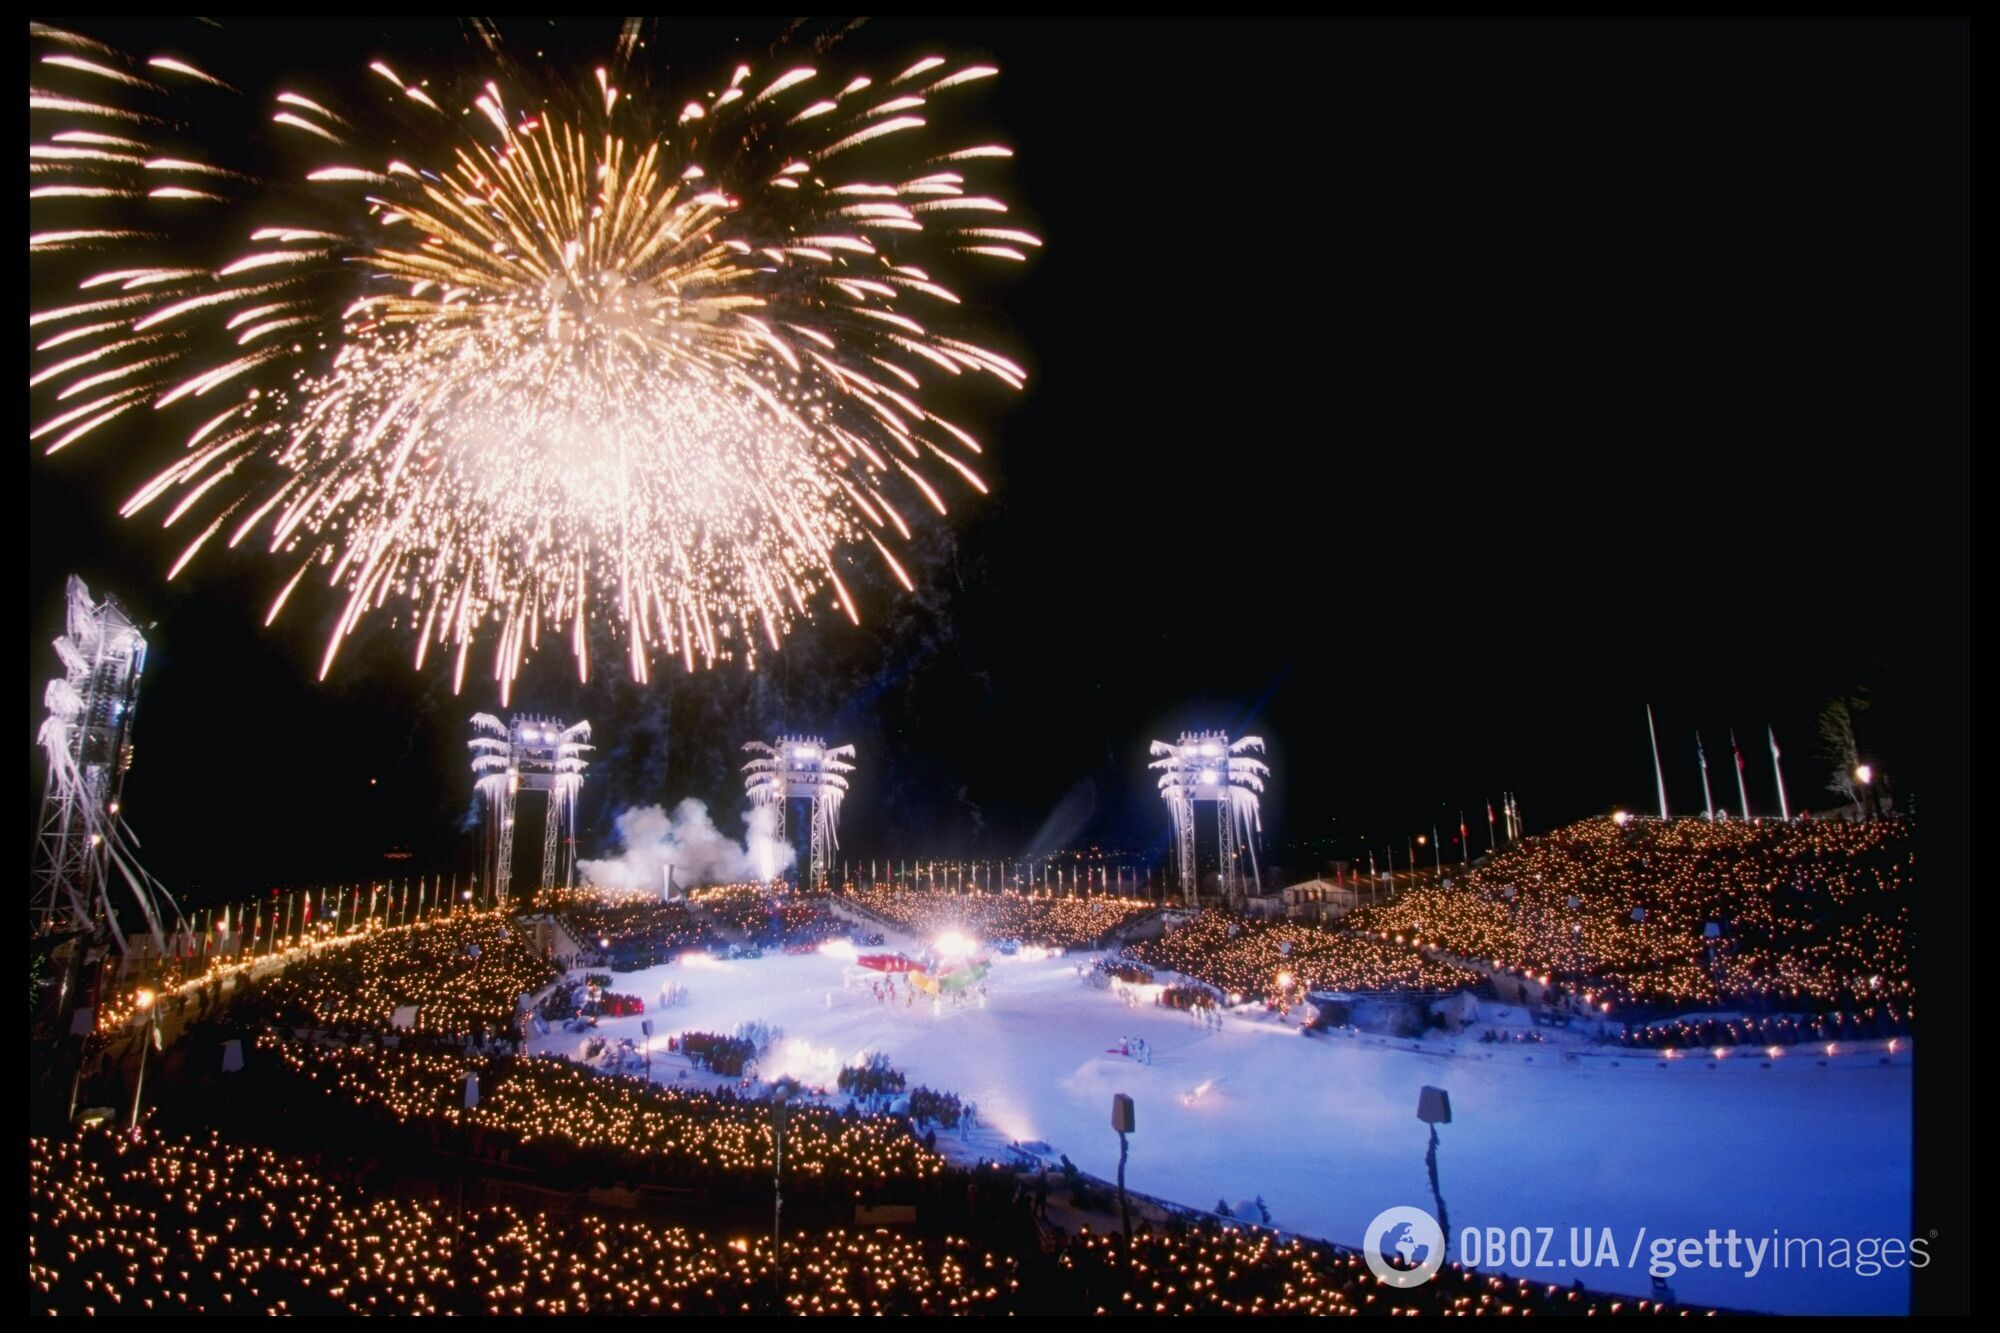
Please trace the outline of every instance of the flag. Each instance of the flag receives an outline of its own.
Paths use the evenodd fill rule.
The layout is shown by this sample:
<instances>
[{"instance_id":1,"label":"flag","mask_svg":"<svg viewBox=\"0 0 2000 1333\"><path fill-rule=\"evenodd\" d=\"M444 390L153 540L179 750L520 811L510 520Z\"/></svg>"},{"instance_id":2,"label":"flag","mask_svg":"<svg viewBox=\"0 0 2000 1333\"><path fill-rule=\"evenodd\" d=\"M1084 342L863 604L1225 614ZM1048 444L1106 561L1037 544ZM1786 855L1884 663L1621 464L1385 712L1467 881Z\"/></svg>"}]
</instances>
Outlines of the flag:
<instances>
[{"instance_id":1,"label":"flag","mask_svg":"<svg viewBox=\"0 0 2000 1333\"><path fill-rule=\"evenodd\" d=\"M1745 765L1742 755L1733 735L1733 730L1731 734L1732 748L1736 766L1739 772L1744 771Z\"/></svg>"},{"instance_id":2,"label":"flag","mask_svg":"<svg viewBox=\"0 0 2000 1333\"><path fill-rule=\"evenodd\" d=\"M1774 759L1779 758L1781 753L1777 744L1774 731L1767 729L1767 733L1769 737L1770 747L1771 752Z\"/></svg>"},{"instance_id":3,"label":"flag","mask_svg":"<svg viewBox=\"0 0 2000 1333\"><path fill-rule=\"evenodd\" d=\"M1495 822L1495 815L1493 807L1490 800L1486 804L1486 812L1490 826Z\"/></svg>"}]
</instances>

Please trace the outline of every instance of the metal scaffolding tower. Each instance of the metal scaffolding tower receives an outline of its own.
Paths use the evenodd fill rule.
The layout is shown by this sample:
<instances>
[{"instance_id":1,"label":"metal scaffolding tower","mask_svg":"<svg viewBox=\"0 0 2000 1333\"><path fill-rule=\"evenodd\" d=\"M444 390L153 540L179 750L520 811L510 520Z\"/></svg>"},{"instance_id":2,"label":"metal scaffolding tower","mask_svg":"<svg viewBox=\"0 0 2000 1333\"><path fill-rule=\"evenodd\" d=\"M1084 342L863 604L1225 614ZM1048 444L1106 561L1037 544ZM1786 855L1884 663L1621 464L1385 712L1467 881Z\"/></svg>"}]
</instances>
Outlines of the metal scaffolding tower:
<instances>
[{"instance_id":1,"label":"metal scaffolding tower","mask_svg":"<svg viewBox=\"0 0 2000 1333\"><path fill-rule=\"evenodd\" d=\"M855 746L828 747L821 737L781 735L773 743L747 742L742 749L763 755L744 764L746 792L755 804L772 809L775 817L774 836L785 841L785 807L791 799L810 801L808 872L801 882L815 887L824 884L830 870L832 854L837 848L837 826L840 804L849 787L846 775L854 770Z\"/></svg>"},{"instance_id":2,"label":"metal scaffolding tower","mask_svg":"<svg viewBox=\"0 0 2000 1333\"><path fill-rule=\"evenodd\" d=\"M476 787L486 798L485 830L490 880L497 902L505 902L510 895L517 799L522 790L547 793L540 886L572 886L575 868L575 811L587 763L582 754L590 749L591 723L584 721L571 725L555 718L517 713L506 724L493 715L481 713L471 719L476 734L469 744Z\"/></svg>"},{"instance_id":3,"label":"metal scaffolding tower","mask_svg":"<svg viewBox=\"0 0 2000 1333\"><path fill-rule=\"evenodd\" d=\"M113 596L96 602L81 579L73 576L67 582L66 632L53 642L64 672L47 683L44 698L48 712L37 737L48 763L32 883L31 913L36 930L107 928L123 951L127 942L110 895L114 881L123 881L136 901L157 944L166 946L159 905L162 899L178 918L170 896L137 864L136 843L121 815L122 785L133 758L132 727L147 644L139 626Z\"/></svg>"},{"instance_id":4,"label":"metal scaffolding tower","mask_svg":"<svg viewBox=\"0 0 2000 1333\"><path fill-rule=\"evenodd\" d=\"M1191 905L1197 901L1199 883L1196 856L1196 819L1198 803L1214 803L1217 814L1220 888L1227 898L1241 897L1245 887L1244 860L1248 860L1248 881L1261 893L1261 876L1256 857L1256 838L1261 831L1260 797L1270 770L1262 761L1248 756L1248 751L1264 751L1264 743L1260 737L1245 737L1232 742L1225 732L1182 733L1177 743L1152 742L1149 768L1159 771L1158 788L1169 809L1173 825L1177 870L1185 900Z\"/></svg>"}]
</instances>

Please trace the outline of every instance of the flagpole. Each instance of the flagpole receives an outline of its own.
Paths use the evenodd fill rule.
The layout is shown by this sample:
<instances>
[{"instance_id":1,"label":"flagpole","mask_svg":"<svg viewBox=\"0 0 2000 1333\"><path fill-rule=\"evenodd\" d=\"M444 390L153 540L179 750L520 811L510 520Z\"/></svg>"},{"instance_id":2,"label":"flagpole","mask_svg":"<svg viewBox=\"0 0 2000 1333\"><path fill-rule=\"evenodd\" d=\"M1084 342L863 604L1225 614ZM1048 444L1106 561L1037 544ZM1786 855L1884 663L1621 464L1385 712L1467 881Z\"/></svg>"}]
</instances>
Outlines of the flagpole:
<instances>
[{"instance_id":1,"label":"flagpole","mask_svg":"<svg viewBox=\"0 0 2000 1333\"><path fill-rule=\"evenodd\" d=\"M1714 809L1708 776L1708 772L1704 750L1697 730L1696 734L1698 758L1701 770L1705 809L1705 817L1713 823L1714 817Z\"/></svg>"},{"instance_id":2,"label":"flagpole","mask_svg":"<svg viewBox=\"0 0 2000 1333\"><path fill-rule=\"evenodd\" d=\"M1735 763L1741 814L1746 823L1750 818L1745 781L1745 764L1732 728L1730 732L1732 751Z\"/></svg>"},{"instance_id":3,"label":"flagpole","mask_svg":"<svg viewBox=\"0 0 2000 1333\"><path fill-rule=\"evenodd\" d=\"M1664 785L1664 778L1657 745L1657 735L1651 708L1649 703L1646 707L1653 760L1655 765L1656 779L1660 816L1663 821L1670 819Z\"/></svg>"},{"instance_id":4,"label":"flagpole","mask_svg":"<svg viewBox=\"0 0 2000 1333\"><path fill-rule=\"evenodd\" d=\"M1780 763L1780 752L1773 729L1767 723L1767 733L1781 809L1781 818L1789 821L1789 810Z\"/></svg>"}]
</instances>

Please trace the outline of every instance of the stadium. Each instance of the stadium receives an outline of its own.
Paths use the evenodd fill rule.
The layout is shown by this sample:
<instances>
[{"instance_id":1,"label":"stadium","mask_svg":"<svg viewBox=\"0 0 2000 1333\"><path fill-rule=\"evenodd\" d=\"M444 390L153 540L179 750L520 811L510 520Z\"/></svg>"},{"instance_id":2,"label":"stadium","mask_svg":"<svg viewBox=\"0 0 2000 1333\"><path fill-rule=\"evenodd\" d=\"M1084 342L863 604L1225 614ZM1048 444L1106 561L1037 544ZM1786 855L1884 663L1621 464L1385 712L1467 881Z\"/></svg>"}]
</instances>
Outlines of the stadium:
<instances>
[{"instance_id":1,"label":"stadium","mask_svg":"<svg viewBox=\"0 0 2000 1333\"><path fill-rule=\"evenodd\" d=\"M1968 735L1965 482L1968 28L1959 22L378 18L28 20L29 1004L25 1278L31 1315L1875 1316L1970 1310L1971 1014Z\"/></svg>"}]
</instances>

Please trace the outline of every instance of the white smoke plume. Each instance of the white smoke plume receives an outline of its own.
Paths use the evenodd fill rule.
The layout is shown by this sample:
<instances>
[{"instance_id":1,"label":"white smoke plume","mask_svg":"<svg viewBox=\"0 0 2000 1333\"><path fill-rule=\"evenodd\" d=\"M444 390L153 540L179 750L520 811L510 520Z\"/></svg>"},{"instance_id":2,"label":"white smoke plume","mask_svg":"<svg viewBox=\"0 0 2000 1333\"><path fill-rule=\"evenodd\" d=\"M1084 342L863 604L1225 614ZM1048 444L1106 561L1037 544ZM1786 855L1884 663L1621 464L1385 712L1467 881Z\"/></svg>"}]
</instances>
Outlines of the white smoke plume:
<instances>
[{"instance_id":1,"label":"white smoke plume","mask_svg":"<svg viewBox=\"0 0 2000 1333\"><path fill-rule=\"evenodd\" d=\"M716 828L703 801L690 797L677 805L670 816L661 805L627 808L614 823L625 853L615 859L580 860L579 871L594 886L663 892L666 867L671 866L676 888L768 879L789 869L796 858L793 848L776 836L776 812L760 805L746 812L747 836L741 844Z\"/></svg>"}]
</instances>

